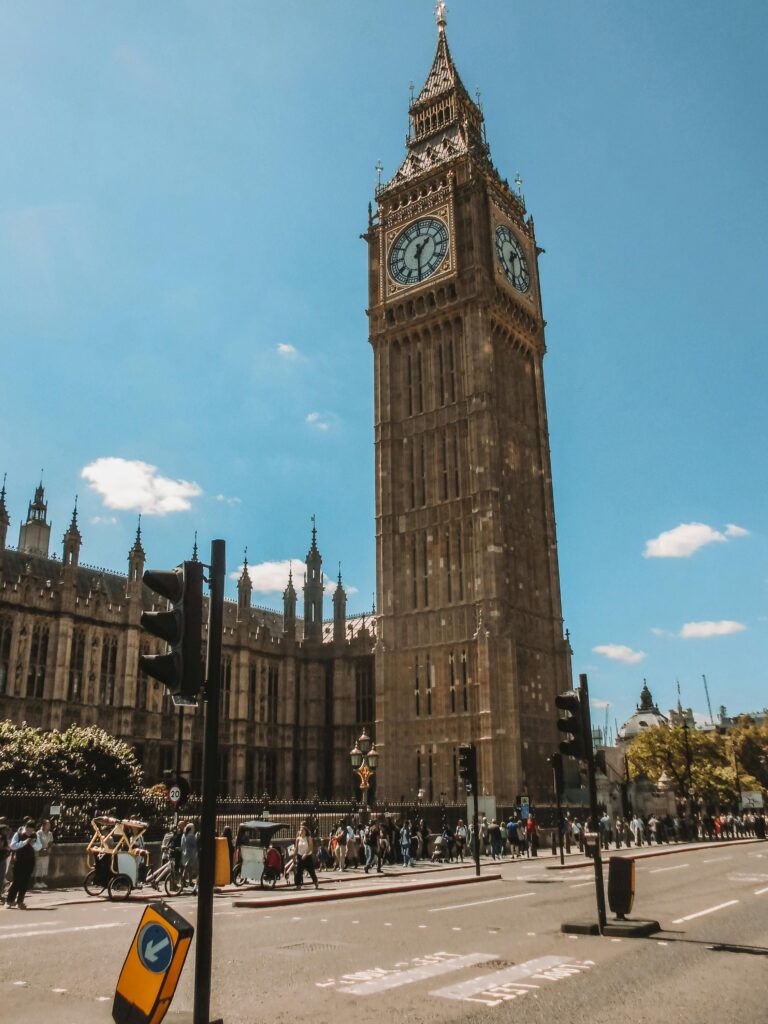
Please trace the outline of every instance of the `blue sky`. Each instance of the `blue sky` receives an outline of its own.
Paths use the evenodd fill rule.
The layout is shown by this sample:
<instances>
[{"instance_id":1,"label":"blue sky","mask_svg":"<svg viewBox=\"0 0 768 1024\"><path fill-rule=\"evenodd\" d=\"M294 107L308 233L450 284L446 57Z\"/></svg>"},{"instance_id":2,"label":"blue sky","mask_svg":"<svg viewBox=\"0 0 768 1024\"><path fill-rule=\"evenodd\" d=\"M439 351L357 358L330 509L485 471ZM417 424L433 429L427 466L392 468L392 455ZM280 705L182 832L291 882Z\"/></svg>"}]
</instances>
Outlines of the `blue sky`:
<instances>
[{"instance_id":1,"label":"blue sky","mask_svg":"<svg viewBox=\"0 0 768 1024\"><path fill-rule=\"evenodd\" d=\"M341 560L352 612L370 609L374 582L372 367L367 335L364 231L379 158L390 176L403 156L409 82L422 85L436 45L431 1L282 2L38 3L0 9L0 341L0 470L7 471L12 544L42 466L57 547L79 492L84 562L124 571L140 506L149 564L168 566L188 555L196 529L204 550L212 536L225 537L232 570L242 562L243 547L258 568L255 602L277 608L281 563L305 557L313 512L326 567L333 577ZM455 0L449 5L448 41L467 88L480 88L494 161L510 181L519 170L539 241L548 348L546 372L564 611L574 647L574 670L589 672L592 694L621 722L637 700L644 676L663 710L674 703L679 678L685 703L705 711L701 674L706 672L714 703L739 711L765 706L768 573L765 468L768 289L765 4L655 1L639 4Z\"/></svg>"}]
</instances>

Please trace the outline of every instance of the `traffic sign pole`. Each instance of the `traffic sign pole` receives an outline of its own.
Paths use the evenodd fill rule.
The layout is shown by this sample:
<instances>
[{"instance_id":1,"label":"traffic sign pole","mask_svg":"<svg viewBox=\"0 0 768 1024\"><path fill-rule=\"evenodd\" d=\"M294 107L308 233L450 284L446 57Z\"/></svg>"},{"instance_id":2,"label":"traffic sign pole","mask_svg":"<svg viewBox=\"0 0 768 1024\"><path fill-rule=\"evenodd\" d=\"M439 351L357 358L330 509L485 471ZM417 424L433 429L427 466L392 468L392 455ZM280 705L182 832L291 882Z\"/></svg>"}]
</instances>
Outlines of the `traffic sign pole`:
<instances>
[{"instance_id":1,"label":"traffic sign pole","mask_svg":"<svg viewBox=\"0 0 768 1024\"><path fill-rule=\"evenodd\" d=\"M587 674L579 674L579 689L581 697L581 709L583 717L583 727L585 751L585 758L587 763L590 804L590 817L591 831L597 835L594 857L595 884L600 935L602 935L607 924L600 841L594 751L592 736Z\"/></svg>"},{"instance_id":2,"label":"traffic sign pole","mask_svg":"<svg viewBox=\"0 0 768 1024\"><path fill-rule=\"evenodd\" d=\"M226 561L225 541L213 540L211 547L211 563L209 573L209 615L206 684L205 689L205 727L203 757L203 792L202 797L200 866L198 885L198 903L193 1024L213 1024L210 1019L211 974L212 968L213 893L215 880L215 848L218 754L219 702Z\"/></svg>"}]
</instances>

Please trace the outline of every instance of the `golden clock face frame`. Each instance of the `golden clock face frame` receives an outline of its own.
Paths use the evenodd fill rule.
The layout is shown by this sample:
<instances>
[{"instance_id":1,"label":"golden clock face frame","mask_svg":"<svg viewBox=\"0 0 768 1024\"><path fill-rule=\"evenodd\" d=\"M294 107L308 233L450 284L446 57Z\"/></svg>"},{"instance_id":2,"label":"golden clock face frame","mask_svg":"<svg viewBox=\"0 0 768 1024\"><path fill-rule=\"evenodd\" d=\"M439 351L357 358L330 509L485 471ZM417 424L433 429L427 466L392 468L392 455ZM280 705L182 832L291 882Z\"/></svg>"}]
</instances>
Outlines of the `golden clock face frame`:
<instances>
[{"instance_id":1,"label":"golden clock face frame","mask_svg":"<svg viewBox=\"0 0 768 1024\"><path fill-rule=\"evenodd\" d=\"M497 224L495 231L495 240L496 256L506 278L520 294L525 294L530 290L531 278L530 271L521 245L514 233L506 224Z\"/></svg>"},{"instance_id":2,"label":"golden clock face frame","mask_svg":"<svg viewBox=\"0 0 768 1024\"><path fill-rule=\"evenodd\" d=\"M380 252L381 294L385 301L432 285L455 273L455 244L451 201L448 195L440 202L419 202L412 205L416 208L400 210L386 219L383 245ZM425 243L427 236L432 240Z\"/></svg>"},{"instance_id":3,"label":"golden clock face frame","mask_svg":"<svg viewBox=\"0 0 768 1024\"><path fill-rule=\"evenodd\" d=\"M439 217L422 217L408 225L396 238L389 251L388 260L388 270L391 277L399 284L405 286L419 284L437 272L448 254L450 237L447 225Z\"/></svg>"}]
</instances>

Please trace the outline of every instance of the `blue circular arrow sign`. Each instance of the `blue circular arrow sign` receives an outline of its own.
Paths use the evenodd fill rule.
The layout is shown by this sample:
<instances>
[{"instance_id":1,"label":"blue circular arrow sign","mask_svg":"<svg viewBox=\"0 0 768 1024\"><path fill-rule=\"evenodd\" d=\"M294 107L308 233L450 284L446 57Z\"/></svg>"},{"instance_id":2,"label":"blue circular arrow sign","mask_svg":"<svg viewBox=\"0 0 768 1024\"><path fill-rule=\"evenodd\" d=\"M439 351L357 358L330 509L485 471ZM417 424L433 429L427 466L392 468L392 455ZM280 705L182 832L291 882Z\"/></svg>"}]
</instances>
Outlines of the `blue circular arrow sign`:
<instances>
[{"instance_id":1,"label":"blue circular arrow sign","mask_svg":"<svg viewBox=\"0 0 768 1024\"><path fill-rule=\"evenodd\" d=\"M168 969L173 957L173 942L170 934L162 924L153 921L143 927L139 935L137 946L139 958L143 966L150 971L156 973L163 973Z\"/></svg>"}]
</instances>

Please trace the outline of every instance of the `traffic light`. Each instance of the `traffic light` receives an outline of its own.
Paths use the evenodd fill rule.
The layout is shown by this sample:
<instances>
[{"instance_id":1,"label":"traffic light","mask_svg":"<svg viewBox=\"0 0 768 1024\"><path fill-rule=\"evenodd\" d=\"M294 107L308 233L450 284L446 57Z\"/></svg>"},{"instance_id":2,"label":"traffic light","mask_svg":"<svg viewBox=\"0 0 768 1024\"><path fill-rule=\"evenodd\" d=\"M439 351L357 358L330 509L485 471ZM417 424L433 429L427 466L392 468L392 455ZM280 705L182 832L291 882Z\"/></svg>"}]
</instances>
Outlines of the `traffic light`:
<instances>
[{"instance_id":1,"label":"traffic light","mask_svg":"<svg viewBox=\"0 0 768 1024\"><path fill-rule=\"evenodd\" d=\"M561 754L573 756L578 759L583 759L587 757L587 738L585 734L583 710L580 693L576 691L569 691L556 696L555 701L556 708L567 713L558 719L557 726L559 731L565 735L559 746Z\"/></svg>"},{"instance_id":2,"label":"traffic light","mask_svg":"<svg viewBox=\"0 0 768 1024\"><path fill-rule=\"evenodd\" d=\"M467 791L471 793L476 776L476 750L474 745L463 745L458 748L458 764L459 776L463 781Z\"/></svg>"},{"instance_id":3,"label":"traffic light","mask_svg":"<svg viewBox=\"0 0 768 1024\"><path fill-rule=\"evenodd\" d=\"M139 659L140 669L164 684L173 697L174 704L195 706L202 686L202 658L201 654L203 565L196 561L185 561L182 565L171 571L149 570L143 574L143 581L147 587L170 602L171 608L162 612L143 612L140 622L143 629L169 644L169 652L159 655L141 655Z\"/></svg>"}]
</instances>

